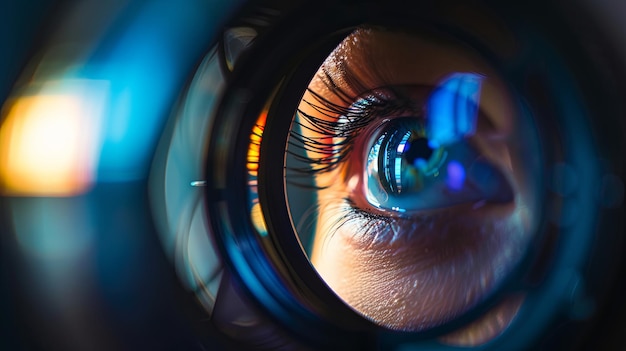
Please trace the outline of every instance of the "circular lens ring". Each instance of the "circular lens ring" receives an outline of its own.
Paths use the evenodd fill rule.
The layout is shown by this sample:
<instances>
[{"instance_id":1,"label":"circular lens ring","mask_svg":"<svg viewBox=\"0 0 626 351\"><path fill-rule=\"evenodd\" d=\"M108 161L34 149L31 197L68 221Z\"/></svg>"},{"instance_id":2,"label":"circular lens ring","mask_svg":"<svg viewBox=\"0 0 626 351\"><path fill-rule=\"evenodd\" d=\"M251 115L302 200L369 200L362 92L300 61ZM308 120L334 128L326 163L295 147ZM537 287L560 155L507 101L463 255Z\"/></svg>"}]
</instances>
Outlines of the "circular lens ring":
<instances>
[{"instance_id":1,"label":"circular lens ring","mask_svg":"<svg viewBox=\"0 0 626 351\"><path fill-rule=\"evenodd\" d=\"M258 243L249 220L243 222L241 208L245 208L238 199L245 199L245 155L239 151L238 156L234 150L246 150L248 138L255 119L269 98L267 91L273 91L285 77L284 85L276 96L280 100L278 106L273 106L264 134L273 143L263 142L259 180L265 185L260 187L259 194L262 203L272 205L263 207L269 231L280 233L272 238L280 248L273 257L283 262L291 273L296 273L298 280L290 282L293 288L303 282L311 292L324 294L323 283L312 273L312 268L301 270L288 261L298 256L292 254L297 246L292 224L288 220L288 208L282 204L278 206L269 199L276 199L276 194L284 194L284 178L276 176L277 160L268 156L267 163L263 163L265 155L275 155L279 149L283 152L290 119L289 111L294 111L298 96L287 97L283 94L306 85L307 79L325 56L319 55L306 66L292 58L304 52L311 54L312 45L298 45L298 42L317 41L321 35L333 33L362 22L370 22L364 14L355 7L354 11L349 10L344 13L345 18L317 28L313 20L308 27L297 20L299 26L294 27L294 21L286 21L273 32L281 34L264 42L260 39L255 45L259 50L251 50L247 61L243 59L233 75L233 82L224 100L220 121L225 121L215 127L209 150L207 177L208 183L214 185L208 187L209 219L221 234L219 240L227 255L226 259L257 301L272 314L281 315L281 309L267 302L271 299L280 306L290 305L278 319L288 324L290 313L299 310L302 315L312 312L297 298L293 299L293 290L284 288L285 276L278 272L267 260L266 248ZM572 89L575 85L562 84L570 79L565 71L547 71L538 66L539 75L550 84L554 84L549 91L555 94L557 105L564 110L571 102L571 98L578 93ZM428 338L441 332L434 333L407 334L390 332L362 322L361 329L382 336L382 344L391 346L417 339ZM538 289L530 300L537 303L551 304L545 297L555 295L553 290L564 285L554 280L554 275L546 274L531 280L531 286L538 281L551 280L553 284L544 284L544 289ZM590 145L577 144L577 148L567 144L564 150L554 152L566 159L585 154L584 160L575 160L576 164L588 162L590 155L579 148L594 148ZM568 111L559 111L557 115L571 117L564 124L572 126L566 133L586 131L584 126L572 124L572 115L578 115L577 121L585 121L587 116L581 115L583 108L579 107ZM329 340L339 336L343 339L350 339L356 336L341 328L330 332L326 329L321 334L333 335ZM286 65L276 62L289 62L300 65L298 70L290 75ZM552 267L579 260L571 255L570 260L561 256L561 262L553 262ZM538 35L524 38L525 42L540 43L544 41ZM476 310L479 314L487 310L495 301L488 301ZM310 325L295 325L292 329L305 330L311 335ZM535 57L527 57L517 64L526 67ZM549 67L559 66L561 60L555 54ZM281 28L291 28L290 38L278 38L285 35ZM269 55L263 47L283 48ZM564 240L562 233L555 237L547 234L548 239ZM468 322L474 316L451 326L455 328ZM549 45L538 50L543 53L553 51ZM319 326L324 322L312 317L311 322ZM375 17L381 24L385 24L384 15ZM292 29L306 27L307 33L297 32ZM527 260L543 263L536 255ZM532 335L536 335L540 328L534 325ZM282 72L271 77L266 72ZM309 8L306 14L317 13ZM335 44L340 39L332 35ZM530 28L523 28L526 33L531 32ZM514 75L508 75L511 80L515 82ZM509 286L507 290L520 288ZM333 48L327 44L328 52ZM221 167L210 167L218 163ZM587 189L586 195L593 193ZM300 259L298 266L304 262Z\"/></svg>"},{"instance_id":2,"label":"circular lens ring","mask_svg":"<svg viewBox=\"0 0 626 351\"><path fill-rule=\"evenodd\" d=\"M207 192L208 216L216 236L216 242L224 254L223 259L252 301L287 328L312 345L336 347L345 343L346 348L371 345L368 335L361 330L352 331L352 336L345 337L351 332L339 328L336 324L351 318L348 324L365 323L340 302L329 297L321 310L316 302L312 311L310 303L303 301L301 292L311 296L331 295L312 269L308 270L310 279L306 279L307 269L300 270L297 275L290 275L294 263L281 262L286 256L294 256L284 252L299 246L290 222L279 224L275 221L267 220L268 230L273 233L280 232L280 237L292 245L273 245L272 240L277 240L277 236L272 235L266 240L260 241L249 218L247 199L246 156L250 134L257 118L276 87L288 72L284 63L293 60L294 52L308 52L312 61L320 62L324 57L314 59L316 52L308 45L304 45L303 38L314 41L319 38L318 33L309 31L293 33L280 28L294 28L298 24L292 20L270 28L273 34L259 35L250 51L241 57L230 77L229 85L210 135L207 158ZM345 310L333 324L318 317L324 310L328 313ZM300 284L306 281L306 287L310 288L317 279L319 283L317 293L307 293ZM261 49L270 45L283 50L274 50L270 53ZM263 198L265 189L258 194ZM300 87L305 85L304 79Z\"/></svg>"}]
</instances>

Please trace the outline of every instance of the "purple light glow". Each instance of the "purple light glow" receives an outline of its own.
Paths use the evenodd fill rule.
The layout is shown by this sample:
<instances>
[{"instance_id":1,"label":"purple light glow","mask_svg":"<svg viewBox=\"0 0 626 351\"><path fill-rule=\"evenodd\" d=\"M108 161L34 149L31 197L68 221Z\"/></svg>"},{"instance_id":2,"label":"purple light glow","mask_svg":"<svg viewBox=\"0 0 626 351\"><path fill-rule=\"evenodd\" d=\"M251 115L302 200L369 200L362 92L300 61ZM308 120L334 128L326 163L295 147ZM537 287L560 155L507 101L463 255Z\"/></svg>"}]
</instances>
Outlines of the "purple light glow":
<instances>
[{"instance_id":1,"label":"purple light glow","mask_svg":"<svg viewBox=\"0 0 626 351\"><path fill-rule=\"evenodd\" d=\"M447 183L448 187L452 190L457 191L462 190L466 174L465 170L463 166L460 162L452 160L448 163L447 170L448 177L447 178Z\"/></svg>"}]
</instances>

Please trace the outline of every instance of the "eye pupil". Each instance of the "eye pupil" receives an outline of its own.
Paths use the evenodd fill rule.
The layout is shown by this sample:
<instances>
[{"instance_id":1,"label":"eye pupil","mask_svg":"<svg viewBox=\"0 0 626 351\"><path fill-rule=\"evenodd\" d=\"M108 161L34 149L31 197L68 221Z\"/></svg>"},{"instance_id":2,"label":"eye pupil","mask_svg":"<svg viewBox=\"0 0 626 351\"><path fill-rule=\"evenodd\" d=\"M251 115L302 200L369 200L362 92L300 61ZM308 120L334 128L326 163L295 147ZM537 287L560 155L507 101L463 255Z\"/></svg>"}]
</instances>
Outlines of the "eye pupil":
<instances>
[{"instance_id":1,"label":"eye pupil","mask_svg":"<svg viewBox=\"0 0 626 351\"><path fill-rule=\"evenodd\" d=\"M421 164L426 164L433 154L434 151L430 144L428 139L424 137L419 137L409 141L404 148L404 157L406 161L410 164L417 166Z\"/></svg>"}]
</instances>

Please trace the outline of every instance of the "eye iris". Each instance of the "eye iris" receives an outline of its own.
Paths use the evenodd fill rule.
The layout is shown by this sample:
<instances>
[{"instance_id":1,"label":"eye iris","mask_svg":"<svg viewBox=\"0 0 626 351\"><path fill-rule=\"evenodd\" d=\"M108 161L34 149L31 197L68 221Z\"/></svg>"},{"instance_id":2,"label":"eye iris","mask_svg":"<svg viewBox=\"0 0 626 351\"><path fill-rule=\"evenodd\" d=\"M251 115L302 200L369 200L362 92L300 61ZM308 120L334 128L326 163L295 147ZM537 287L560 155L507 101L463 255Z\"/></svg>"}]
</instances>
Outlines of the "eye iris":
<instances>
[{"instance_id":1,"label":"eye iris","mask_svg":"<svg viewBox=\"0 0 626 351\"><path fill-rule=\"evenodd\" d=\"M391 133L392 137L387 139L386 153L378 155L386 176L382 179L385 189L397 195L411 191L421 190L424 186L425 177L438 175L438 167L442 152L433 148L433 143L428 140L424 135L423 131L417 130L413 128L403 133L398 131ZM400 138L393 136L401 135ZM399 130L404 129L401 126Z\"/></svg>"},{"instance_id":2,"label":"eye iris","mask_svg":"<svg viewBox=\"0 0 626 351\"><path fill-rule=\"evenodd\" d=\"M379 136L369 150L366 164L367 196L369 202L375 206L383 208L389 208L397 211L404 212L404 207L394 206L394 198L411 195L422 190L440 175L440 169L446 158L447 152L427 138L420 121L415 118L406 117L387 122Z\"/></svg>"},{"instance_id":3,"label":"eye iris","mask_svg":"<svg viewBox=\"0 0 626 351\"><path fill-rule=\"evenodd\" d=\"M398 117L382 124L374 134L368 152L363 173L365 197L369 204L379 209L399 212L422 211L481 201L500 203L511 202L514 196L512 188L504 175L490 162L480 155L467 139L462 138L446 145L441 145L431 137L423 125L423 120L415 117Z\"/></svg>"}]
</instances>

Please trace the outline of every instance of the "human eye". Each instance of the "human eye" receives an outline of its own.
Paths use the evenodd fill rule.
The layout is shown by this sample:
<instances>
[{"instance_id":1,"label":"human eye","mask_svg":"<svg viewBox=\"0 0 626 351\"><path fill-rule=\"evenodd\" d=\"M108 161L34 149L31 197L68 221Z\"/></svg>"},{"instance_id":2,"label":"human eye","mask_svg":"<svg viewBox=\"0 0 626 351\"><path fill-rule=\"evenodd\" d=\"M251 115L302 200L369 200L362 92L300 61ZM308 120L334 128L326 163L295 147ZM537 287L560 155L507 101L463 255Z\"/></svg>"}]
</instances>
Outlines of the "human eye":
<instances>
[{"instance_id":1,"label":"human eye","mask_svg":"<svg viewBox=\"0 0 626 351\"><path fill-rule=\"evenodd\" d=\"M441 325L463 314L490 296L516 267L524 255L535 225L535 207L531 177L532 161L522 154L520 143L528 129L513 112L511 96L497 74L474 53L445 40L425 41L422 33L362 28L349 35L321 66L300 102L291 133L291 148L306 151L299 161L311 165L308 169L287 164L287 181L303 182L303 178L314 184L316 201L306 216L300 220L302 233L312 226L309 253L313 266L334 292L354 309L382 326L405 331L421 331ZM504 323L480 342L485 342L503 330L514 316L520 300L512 299L505 308ZM533 150L533 139L526 139L526 150Z\"/></svg>"},{"instance_id":2,"label":"human eye","mask_svg":"<svg viewBox=\"0 0 626 351\"><path fill-rule=\"evenodd\" d=\"M436 209L469 202L489 201L505 202L511 200L512 192L504 175L482 158L466 139L475 133L478 97L480 92L480 78L473 74L455 74L441 82L429 97L423 108L425 112L415 111L406 116L385 120L371 132L365 144L365 156L362 179L366 202L379 210L396 212L407 216L431 209Z\"/></svg>"}]
</instances>

